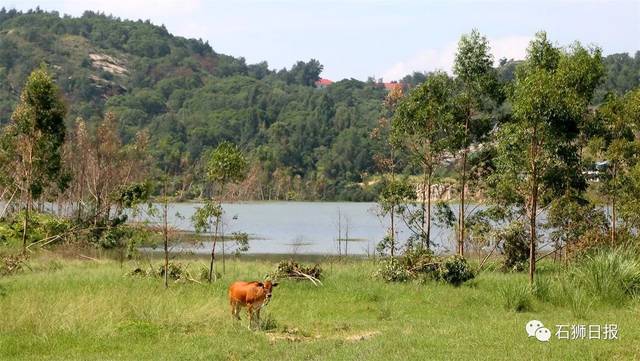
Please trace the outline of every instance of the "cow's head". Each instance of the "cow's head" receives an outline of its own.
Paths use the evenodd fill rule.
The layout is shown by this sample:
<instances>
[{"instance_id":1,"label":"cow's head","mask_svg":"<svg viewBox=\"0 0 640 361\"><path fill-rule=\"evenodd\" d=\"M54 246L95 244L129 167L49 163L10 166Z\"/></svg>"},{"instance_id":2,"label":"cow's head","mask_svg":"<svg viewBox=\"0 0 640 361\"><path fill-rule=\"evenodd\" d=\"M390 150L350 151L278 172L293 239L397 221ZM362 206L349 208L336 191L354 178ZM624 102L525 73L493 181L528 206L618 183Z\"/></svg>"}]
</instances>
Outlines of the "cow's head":
<instances>
[{"instance_id":1,"label":"cow's head","mask_svg":"<svg viewBox=\"0 0 640 361\"><path fill-rule=\"evenodd\" d=\"M258 286L262 287L265 293L265 306L269 301L272 296L272 289L278 285L278 283L272 282L268 280L258 284Z\"/></svg>"}]
</instances>

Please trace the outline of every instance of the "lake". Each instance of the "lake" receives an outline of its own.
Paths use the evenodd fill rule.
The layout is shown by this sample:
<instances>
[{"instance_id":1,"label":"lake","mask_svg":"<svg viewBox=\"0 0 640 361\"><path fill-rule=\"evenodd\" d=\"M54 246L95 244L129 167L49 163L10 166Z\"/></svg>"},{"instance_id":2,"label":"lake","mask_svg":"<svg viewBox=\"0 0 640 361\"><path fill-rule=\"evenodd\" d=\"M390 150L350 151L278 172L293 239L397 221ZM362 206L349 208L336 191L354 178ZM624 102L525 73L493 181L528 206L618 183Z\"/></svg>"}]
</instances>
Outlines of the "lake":
<instances>
[{"instance_id":1,"label":"lake","mask_svg":"<svg viewBox=\"0 0 640 361\"><path fill-rule=\"evenodd\" d=\"M282 202L247 202L224 204L224 231L227 235L233 232L247 232L250 237L250 248L248 253L255 254L318 254L329 255L338 254L338 217L340 213L342 239L348 230L347 250L349 255L365 255L374 253L376 244L383 239L389 228L389 218L383 219L377 215L377 203L337 202ZM173 227L186 231L194 231L191 220L196 208L203 205L196 203L174 203L169 205L170 222ZM432 225L432 241L436 243L438 251L447 252L454 249L452 231ZM199 247L189 243L178 244L173 247L173 252L188 251L199 253L209 253L211 246L210 242L205 242ZM411 233L400 219L396 219L398 238L402 243ZM234 251L231 242L227 242L227 251Z\"/></svg>"}]
</instances>

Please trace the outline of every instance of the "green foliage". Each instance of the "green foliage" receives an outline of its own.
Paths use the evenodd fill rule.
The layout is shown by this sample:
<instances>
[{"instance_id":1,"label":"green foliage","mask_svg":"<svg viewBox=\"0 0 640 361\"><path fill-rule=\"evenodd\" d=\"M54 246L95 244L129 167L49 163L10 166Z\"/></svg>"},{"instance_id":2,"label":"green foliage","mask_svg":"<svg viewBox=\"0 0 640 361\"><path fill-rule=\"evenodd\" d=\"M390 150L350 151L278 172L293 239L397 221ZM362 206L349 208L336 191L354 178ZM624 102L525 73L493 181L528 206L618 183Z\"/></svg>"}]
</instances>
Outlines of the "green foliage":
<instances>
[{"instance_id":1,"label":"green foliage","mask_svg":"<svg viewBox=\"0 0 640 361\"><path fill-rule=\"evenodd\" d=\"M246 159L236 145L227 142L223 142L212 152L207 161L207 176L210 181L217 183L223 186L228 183L233 183L241 181L246 177L247 167L247 163Z\"/></svg>"},{"instance_id":2,"label":"green foliage","mask_svg":"<svg viewBox=\"0 0 640 361\"><path fill-rule=\"evenodd\" d=\"M625 222L626 226L630 229L640 229L640 200L637 195L640 194L640 161L630 169L621 182L621 193L620 216Z\"/></svg>"},{"instance_id":3,"label":"green foliage","mask_svg":"<svg viewBox=\"0 0 640 361\"><path fill-rule=\"evenodd\" d=\"M640 127L640 90L634 90L622 96L610 95L606 97L605 102L597 110L589 129L590 133L589 148L596 160L606 159L606 168L598 173L599 184L596 189L601 196L608 201L611 207L620 207L619 215L628 228L636 228L640 225L638 221L637 212L640 208L637 195L639 189L637 179L640 149L640 141L635 137Z\"/></svg>"},{"instance_id":4,"label":"green foliage","mask_svg":"<svg viewBox=\"0 0 640 361\"><path fill-rule=\"evenodd\" d=\"M453 71L460 81L464 83L468 90L477 94L486 89L494 75L493 62L493 57L490 51L490 47L487 39L479 33L476 28L469 34L463 35L459 41L454 63Z\"/></svg>"},{"instance_id":5,"label":"green foliage","mask_svg":"<svg viewBox=\"0 0 640 361\"><path fill-rule=\"evenodd\" d=\"M64 189L62 166L61 148L65 138L65 128L64 119L66 112L66 108L62 100L60 92L52 77L44 66L33 71L27 79L21 94L20 100L11 117L12 122L3 129L4 164L0 164L8 174L15 174L15 183L23 192L28 192L33 199L38 199L48 189L53 187L55 192Z\"/></svg>"},{"instance_id":6,"label":"green foliage","mask_svg":"<svg viewBox=\"0 0 640 361\"><path fill-rule=\"evenodd\" d=\"M527 52L527 60L518 67L515 81L510 88L508 97L512 107L512 118L498 130L495 159L496 171L489 177L490 193L495 203L527 216L530 240L530 252L536 255L537 239L537 219L539 210L562 197L581 204L585 203L583 194L588 186L582 171L579 143L581 132L587 122L587 106L603 74L601 53L598 48L587 50L577 43L567 50L556 47L548 39L545 32L539 32L531 42ZM556 233L557 238L573 238L573 225L556 218L553 225L561 228ZM530 261L530 281L533 281L536 260L534 256ZM582 210L590 209L585 206Z\"/></svg>"},{"instance_id":7,"label":"green foliage","mask_svg":"<svg viewBox=\"0 0 640 361\"><path fill-rule=\"evenodd\" d=\"M447 202L441 201L437 201L435 209L433 216L436 224L442 227L453 228L457 223L457 218L450 206Z\"/></svg>"},{"instance_id":8,"label":"green foliage","mask_svg":"<svg viewBox=\"0 0 640 361\"><path fill-rule=\"evenodd\" d=\"M275 280L285 279L306 280L308 279L303 275L307 275L321 280L323 270L319 264L311 265L306 266L297 262L292 259L288 260L284 260L279 262L275 270L267 275L267 278Z\"/></svg>"},{"instance_id":9,"label":"green foliage","mask_svg":"<svg viewBox=\"0 0 640 361\"><path fill-rule=\"evenodd\" d=\"M386 181L385 185L380 194L379 199L379 203L382 209L385 214L394 208L411 201L415 200L416 196L416 193L414 188L407 178L403 178L399 179L393 179Z\"/></svg>"},{"instance_id":10,"label":"green foliage","mask_svg":"<svg viewBox=\"0 0 640 361\"><path fill-rule=\"evenodd\" d=\"M458 286L467 281L474 278L475 274L467 262L465 258L458 255L454 255L446 258L440 263L438 271L438 278L454 286Z\"/></svg>"},{"instance_id":11,"label":"green foliage","mask_svg":"<svg viewBox=\"0 0 640 361\"><path fill-rule=\"evenodd\" d=\"M439 264L437 259L431 250L424 248L420 245L415 247L411 247L405 251L400 259L400 261L404 268L409 272L417 275L417 277L421 277L424 279L438 279L438 274Z\"/></svg>"},{"instance_id":12,"label":"green foliage","mask_svg":"<svg viewBox=\"0 0 640 361\"><path fill-rule=\"evenodd\" d=\"M14 12L0 24L0 59L7 67L0 67L0 121L5 119L17 101L14 89L19 89L31 70L38 66L37 59L45 59L52 67L69 104L69 120L80 116L89 121L89 126L106 111L113 111L121 121L119 130L125 143L130 142L139 130L147 129L151 135L149 147L157 167L175 174L178 190L186 183L201 187L205 179L188 179L206 150L226 141L239 145L262 174L259 180L262 189L251 196L284 199L290 190L307 199L363 198L372 201L376 195L361 191L362 176L374 172L373 151L383 141L370 139L368 134L377 124L385 91L376 84L353 80L343 80L326 89L315 89L315 83L323 68L317 60L297 62L288 70L274 71L265 62L246 65L245 60L214 52L206 42L170 35L165 28L146 21L129 21L88 11L78 18L38 10L25 13ZM294 189L292 182L301 177L301 189ZM284 172L289 172L288 179L278 177ZM187 196L192 197L200 193L191 191Z\"/></svg>"},{"instance_id":13,"label":"green foliage","mask_svg":"<svg viewBox=\"0 0 640 361\"><path fill-rule=\"evenodd\" d=\"M143 183L135 183L124 186L119 190L115 200L123 207L126 208L134 208L139 205L149 201L150 197L151 187L150 183L147 182Z\"/></svg>"},{"instance_id":14,"label":"green foliage","mask_svg":"<svg viewBox=\"0 0 640 361\"><path fill-rule=\"evenodd\" d=\"M525 270L529 256L529 247L527 238L528 236L523 224L520 222L513 222L498 233L498 242L502 242L504 254L503 268L508 271L515 271L519 272Z\"/></svg>"},{"instance_id":15,"label":"green foliage","mask_svg":"<svg viewBox=\"0 0 640 361\"><path fill-rule=\"evenodd\" d=\"M553 200L550 204L547 214L547 221L544 227L550 230L549 239L555 244L556 248L567 247L566 252L572 249L584 250L596 245L603 240L608 239L609 223L604 211L581 197L568 195L564 195Z\"/></svg>"},{"instance_id":16,"label":"green foliage","mask_svg":"<svg viewBox=\"0 0 640 361\"><path fill-rule=\"evenodd\" d=\"M455 111L455 105L452 101L455 95L455 86L453 81L446 73L438 72L429 75L425 82L412 90L409 95L402 99L398 105L392 123L392 139L404 145L421 166L427 167L433 170L439 161L446 146L447 134L451 131L450 127Z\"/></svg>"},{"instance_id":17,"label":"green foliage","mask_svg":"<svg viewBox=\"0 0 640 361\"><path fill-rule=\"evenodd\" d=\"M565 53L552 46L544 33L539 33L530 46L527 61L520 66L510 96L513 109L513 122L501 129L498 137L499 143L497 149L499 155L496 161L498 169L497 175L504 178L505 183L497 184L499 193L505 192L510 201L521 203L523 198L513 198L513 194L527 195L528 191L521 187L524 181L529 181L535 176L538 182L544 183L541 196L542 206L558 195L573 190L583 191L586 185L579 169L579 162L575 141L585 113L586 106L601 75L599 50L587 52L577 44L570 53ZM519 172L527 177L518 176ZM509 188L502 189L503 185ZM512 195L508 195L509 189Z\"/></svg>"},{"instance_id":18,"label":"green foliage","mask_svg":"<svg viewBox=\"0 0 640 361\"><path fill-rule=\"evenodd\" d=\"M376 244L376 253L382 256L386 255L391 252L392 248L394 253L398 250L398 246L395 242L393 237L389 235L385 235L381 241Z\"/></svg>"},{"instance_id":19,"label":"green foliage","mask_svg":"<svg viewBox=\"0 0 640 361\"><path fill-rule=\"evenodd\" d=\"M235 243L235 247L236 245L234 252L236 256L238 256L242 253L249 251L249 235L245 232L233 232L231 236L231 238Z\"/></svg>"},{"instance_id":20,"label":"green foliage","mask_svg":"<svg viewBox=\"0 0 640 361\"><path fill-rule=\"evenodd\" d=\"M612 54L605 57L604 61L606 76L603 82L596 91L594 98L594 104L600 103L610 92L618 95L622 95L640 86L640 79L637 75L640 71L640 51L637 51L633 56L627 53Z\"/></svg>"},{"instance_id":21,"label":"green foliage","mask_svg":"<svg viewBox=\"0 0 640 361\"><path fill-rule=\"evenodd\" d=\"M27 246L32 243L40 241L51 241L48 245L53 245L61 243L71 238L72 234L68 233L74 228L73 222L67 219L58 217L47 213L36 213L34 212L30 214L30 223L27 232L27 238L26 240ZM20 212L0 223L0 243L6 243L13 246L18 245L22 240L24 220L24 212Z\"/></svg>"},{"instance_id":22,"label":"green foliage","mask_svg":"<svg viewBox=\"0 0 640 361\"><path fill-rule=\"evenodd\" d=\"M96 245L105 249L124 249L127 258L130 259L134 257L137 253L137 248L142 244L146 243L151 239L152 231L139 227L126 224L120 220L114 220L104 231L100 232L99 236L95 242Z\"/></svg>"},{"instance_id":23,"label":"green foliage","mask_svg":"<svg viewBox=\"0 0 640 361\"><path fill-rule=\"evenodd\" d=\"M456 255L443 258L437 258L429 251L425 249L412 249L399 258L389 257L381 259L378 263L374 276L388 282L405 282L411 280L417 279L423 282L430 280L438 280L455 286L459 286L463 283L474 278L475 276L474 272L463 257Z\"/></svg>"},{"instance_id":24,"label":"green foliage","mask_svg":"<svg viewBox=\"0 0 640 361\"><path fill-rule=\"evenodd\" d=\"M33 10L26 12L7 10L1 14L0 31L0 123L6 121L19 100L15 90L21 88L31 71L37 68L42 60L46 62L69 104L67 125L79 116L87 120L91 129L106 111L113 111L121 121L118 127L125 143L129 143L139 130L146 129L150 135L149 149L154 158L152 164L175 175L176 189L190 188L184 195L190 198L199 196L204 180L190 178L206 150L228 140L245 150L250 163L260 170L259 184L253 198L284 199L291 192L304 199L340 199L375 200L375 190L364 189L361 182L376 170L372 157L386 146L384 138L369 137L383 114L382 104L387 92L374 81L341 80L324 89L316 89L314 83L322 73L322 65L316 60L295 62L289 69L274 71L266 63L246 64L245 59L216 53L207 42L171 35L166 28L146 21L130 21L89 11L79 17L63 16L56 12ZM455 69L460 80L487 94L473 102L484 115L478 120L479 129L471 129L470 140L487 134L488 112L503 95L495 84L488 43L476 30L461 38ZM621 94L637 86L638 55L616 54L604 59L608 74L596 97L596 105L609 90ZM432 75L417 73L406 77L402 83L406 88L417 88ZM513 78L516 61L506 61L499 69L505 85ZM403 169L411 160L409 154L401 154L398 161ZM508 117L509 105L497 109L496 114ZM581 56L581 64L589 65L588 58ZM293 186L297 178L300 190Z\"/></svg>"},{"instance_id":25,"label":"green foliage","mask_svg":"<svg viewBox=\"0 0 640 361\"><path fill-rule=\"evenodd\" d=\"M390 258L385 258L379 261L378 266L374 274L374 277L379 278L387 282L405 282L411 279L411 276L404 265L397 259L392 257L388 257Z\"/></svg>"},{"instance_id":26,"label":"green foliage","mask_svg":"<svg viewBox=\"0 0 640 361\"><path fill-rule=\"evenodd\" d=\"M220 219L223 213L221 204L208 201L201 207L197 207L192 217L192 222L194 226L195 231L199 233L204 232L211 231L211 225L213 219Z\"/></svg>"}]
</instances>

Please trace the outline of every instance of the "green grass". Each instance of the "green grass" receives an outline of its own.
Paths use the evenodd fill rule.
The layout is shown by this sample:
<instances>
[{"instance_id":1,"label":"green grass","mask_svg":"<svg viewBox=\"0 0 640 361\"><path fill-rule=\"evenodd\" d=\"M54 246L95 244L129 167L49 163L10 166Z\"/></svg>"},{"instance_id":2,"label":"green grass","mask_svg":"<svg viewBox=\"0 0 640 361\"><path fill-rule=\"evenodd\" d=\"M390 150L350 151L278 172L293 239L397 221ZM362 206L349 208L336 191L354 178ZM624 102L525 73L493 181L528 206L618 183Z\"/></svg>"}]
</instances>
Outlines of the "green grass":
<instances>
[{"instance_id":1,"label":"green grass","mask_svg":"<svg viewBox=\"0 0 640 361\"><path fill-rule=\"evenodd\" d=\"M640 356L639 302L635 299L618 306L594 305L585 320L576 317L569 303L543 301L548 297L530 297L528 306L520 312L505 308L505 289L516 289L527 283L526 275L486 272L457 288L436 282L389 284L373 279L374 263L364 260L323 265L325 270L324 287L315 288L311 283L284 281L274 290L274 298L262 315L265 331L248 331L246 313L241 323L232 320L225 292L230 282L237 279L259 279L276 265L270 261L228 261L226 275L215 284L175 283L165 291L160 279L123 276L136 265L111 261L69 261L40 259L31 263L32 270L0 279L0 360L399 360L593 360L631 360ZM541 320L550 329L556 324L595 324L618 323L620 340L588 340L570 341L553 338L548 344L527 337L524 326L531 319ZM552 267L540 267L542 276L550 277L559 272ZM548 295L549 285L542 287L533 294Z\"/></svg>"}]
</instances>

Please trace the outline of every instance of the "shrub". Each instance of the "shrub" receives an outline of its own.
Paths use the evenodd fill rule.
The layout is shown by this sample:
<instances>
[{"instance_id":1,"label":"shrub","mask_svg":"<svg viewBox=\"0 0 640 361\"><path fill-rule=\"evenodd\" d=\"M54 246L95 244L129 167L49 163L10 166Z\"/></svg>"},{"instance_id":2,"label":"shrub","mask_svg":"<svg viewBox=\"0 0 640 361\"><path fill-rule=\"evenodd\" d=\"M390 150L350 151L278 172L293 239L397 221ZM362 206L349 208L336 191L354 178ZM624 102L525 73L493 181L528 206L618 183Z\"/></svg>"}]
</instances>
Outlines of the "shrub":
<instances>
[{"instance_id":1,"label":"shrub","mask_svg":"<svg viewBox=\"0 0 640 361\"><path fill-rule=\"evenodd\" d=\"M27 245L35 242L50 240L46 244L60 243L68 237L73 226L72 221L46 213L32 212L30 219L30 223L27 234ZM24 212L19 212L14 216L3 221L0 225L0 244L5 243L16 245L22 245L24 217Z\"/></svg>"},{"instance_id":2,"label":"shrub","mask_svg":"<svg viewBox=\"0 0 640 361\"><path fill-rule=\"evenodd\" d=\"M320 265L316 264L312 266L305 266L298 263L292 260L278 262L277 266L275 271L267 275L268 278L278 279L285 278L289 278L293 279L302 280L309 279L303 275L307 275L319 280L322 276L322 269Z\"/></svg>"},{"instance_id":3,"label":"shrub","mask_svg":"<svg viewBox=\"0 0 640 361\"><path fill-rule=\"evenodd\" d=\"M28 256L20 254L0 254L0 275L10 275L18 272L22 270L26 263Z\"/></svg>"},{"instance_id":4,"label":"shrub","mask_svg":"<svg viewBox=\"0 0 640 361\"><path fill-rule=\"evenodd\" d=\"M387 258L380 261L374 276L382 279L388 282L404 282L413 279L417 279L423 282L430 279L441 280L450 284L457 286L475 277L474 273L464 258L460 256L451 256L444 259L439 259L433 256L431 252L427 251L411 250L406 253L401 258Z\"/></svg>"},{"instance_id":5,"label":"shrub","mask_svg":"<svg viewBox=\"0 0 640 361\"><path fill-rule=\"evenodd\" d=\"M169 262L167 267L168 277L171 279L177 280L184 277L188 277L188 272L185 266L180 263ZM159 266L157 271L157 275L164 278L165 272L164 264Z\"/></svg>"},{"instance_id":6,"label":"shrub","mask_svg":"<svg viewBox=\"0 0 640 361\"><path fill-rule=\"evenodd\" d=\"M521 222L514 222L500 232L498 236L504 243L504 262L503 267L505 271L515 271L519 272L525 270L529 255L529 247L527 241L527 234Z\"/></svg>"},{"instance_id":7,"label":"shrub","mask_svg":"<svg viewBox=\"0 0 640 361\"><path fill-rule=\"evenodd\" d=\"M400 259L403 266L412 274L422 276L428 276L422 278L437 278L437 273L439 264L430 250L418 247L408 249Z\"/></svg>"},{"instance_id":8,"label":"shrub","mask_svg":"<svg viewBox=\"0 0 640 361\"><path fill-rule=\"evenodd\" d=\"M500 288L499 291L501 297L505 308L517 312L527 312L533 310L532 296L531 291L527 285L507 285L507 286Z\"/></svg>"},{"instance_id":9,"label":"shrub","mask_svg":"<svg viewBox=\"0 0 640 361\"><path fill-rule=\"evenodd\" d=\"M388 258L380 261L379 266L374 276L382 279L388 282L403 282L408 281L411 277L405 266L398 260L394 258Z\"/></svg>"},{"instance_id":10,"label":"shrub","mask_svg":"<svg viewBox=\"0 0 640 361\"><path fill-rule=\"evenodd\" d=\"M168 267L168 277L173 280L178 281L185 281L187 280L192 281L194 280L189 269L189 264L184 264L176 262L169 262ZM165 274L164 263L158 265L155 269L151 267L145 270L145 268L137 267L127 273L128 276L151 277L158 277L163 278Z\"/></svg>"},{"instance_id":11,"label":"shrub","mask_svg":"<svg viewBox=\"0 0 640 361\"><path fill-rule=\"evenodd\" d=\"M438 278L452 285L458 286L466 281L474 278L475 276L465 258L458 255L454 255L447 258L440 264L438 272Z\"/></svg>"}]
</instances>

